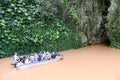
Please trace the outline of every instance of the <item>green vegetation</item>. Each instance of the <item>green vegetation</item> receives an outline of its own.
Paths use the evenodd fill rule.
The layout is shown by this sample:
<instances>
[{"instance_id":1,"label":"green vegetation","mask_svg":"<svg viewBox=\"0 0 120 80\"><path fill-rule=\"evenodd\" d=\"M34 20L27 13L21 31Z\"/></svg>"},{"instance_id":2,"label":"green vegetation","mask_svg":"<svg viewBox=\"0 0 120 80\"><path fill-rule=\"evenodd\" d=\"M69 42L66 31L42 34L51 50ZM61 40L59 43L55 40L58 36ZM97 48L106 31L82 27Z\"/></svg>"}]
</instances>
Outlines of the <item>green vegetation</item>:
<instances>
[{"instance_id":1,"label":"green vegetation","mask_svg":"<svg viewBox=\"0 0 120 80\"><path fill-rule=\"evenodd\" d=\"M119 48L120 50L120 23L119 23L115 21L113 24L112 23L110 27L109 28L109 32L108 30L109 34L110 42L111 42L110 47L115 48Z\"/></svg>"},{"instance_id":2,"label":"green vegetation","mask_svg":"<svg viewBox=\"0 0 120 80\"><path fill-rule=\"evenodd\" d=\"M21 54L28 54L32 52L47 51L51 51L49 52L56 51L60 51L75 48L79 48L83 46L84 45L90 45L102 42L109 38L110 42L110 46L116 48L120 48L120 36L119 38L120 32L120 1L118 0L0 0L0 58L9 56L13 55L14 52L17 52Z\"/></svg>"},{"instance_id":3,"label":"green vegetation","mask_svg":"<svg viewBox=\"0 0 120 80\"><path fill-rule=\"evenodd\" d=\"M107 27L108 29L108 34L110 41L111 42L110 47L115 48L119 48L120 50L120 7L117 7L114 12L109 13L113 15L109 16L110 18L110 20L107 26L109 27ZM120 5L120 2L117 3Z\"/></svg>"},{"instance_id":4,"label":"green vegetation","mask_svg":"<svg viewBox=\"0 0 120 80\"><path fill-rule=\"evenodd\" d=\"M61 11L57 6L59 5L55 3L58 1L50 0L9 0L1 0L0 14L0 58L9 56L13 55L14 52L17 52L21 54L28 54L32 52L47 51L60 51L69 49L74 48L78 48L82 46L81 40L79 36L74 33L74 28L73 31L68 23L66 23L62 18L64 17L60 17L61 13Z\"/></svg>"}]
</instances>

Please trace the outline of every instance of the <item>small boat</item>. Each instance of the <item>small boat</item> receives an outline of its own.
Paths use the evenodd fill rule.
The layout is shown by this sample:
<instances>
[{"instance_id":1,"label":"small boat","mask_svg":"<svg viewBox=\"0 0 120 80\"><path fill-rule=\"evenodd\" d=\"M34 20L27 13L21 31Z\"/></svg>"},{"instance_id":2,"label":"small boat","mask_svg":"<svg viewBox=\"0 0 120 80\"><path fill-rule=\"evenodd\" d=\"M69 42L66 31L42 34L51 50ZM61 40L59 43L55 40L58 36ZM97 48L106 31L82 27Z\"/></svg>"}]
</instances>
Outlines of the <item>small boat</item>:
<instances>
[{"instance_id":1,"label":"small boat","mask_svg":"<svg viewBox=\"0 0 120 80\"><path fill-rule=\"evenodd\" d=\"M63 59L63 56L61 55L57 56L55 57L57 58L52 59L52 58L48 60L45 60L41 61L28 64L24 64L16 66L17 69L22 70L33 67L42 65L46 64L53 63L55 62Z\"/></svg>"}]
</instances>

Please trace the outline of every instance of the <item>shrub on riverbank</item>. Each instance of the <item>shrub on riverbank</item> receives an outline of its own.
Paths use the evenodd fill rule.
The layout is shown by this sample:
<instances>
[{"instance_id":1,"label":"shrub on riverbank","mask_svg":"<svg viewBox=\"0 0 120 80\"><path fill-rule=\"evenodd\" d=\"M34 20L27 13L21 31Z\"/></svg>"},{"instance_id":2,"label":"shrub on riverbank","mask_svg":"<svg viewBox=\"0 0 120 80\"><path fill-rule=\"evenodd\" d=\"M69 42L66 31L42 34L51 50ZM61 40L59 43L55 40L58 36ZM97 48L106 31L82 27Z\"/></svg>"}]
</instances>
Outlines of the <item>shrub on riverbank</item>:
<instances>
[{"instance_id":1,"label":"shrub on riverbank","mask_svg":"<svg viewBox=\"0 0 120 80\"><path fill-rule=\"evenodd\" d=\"M24 0L9 0L8 2L4 2L4 1L0 4L1 8L0 6L0 58L10 56L14 54L14 52L17 52L21 54L28 54L32 52L47 51L60 51L69 49L74 48L78 48L82 46L81 40L79 36L75 36L75 35L70 27L58 16L57 8L48 0L38 2L33 0L34 1ZM4 0L6 1L8 0Z\"/></svg>"},{"instance_id":2,"label":"shrub on riverbank","mask_svg":"<svg viewBox=\"0 0 120 80\"><path fill-rule=\"evenodd\" d=\"M110 40L110 47L117 48L119 48L120 50L120 6L119 8L120 2L117 2L119 3L115 3L119 6L117 7L113 5L111 5L110 9L109 7L110 11L108 17L109 21L107 25L108 32L108 36Z\"/></svg>"},{"instance_id":3,"label":"shrub on riverbank","mask_svg":"<svg viewBox=\"0 0 120 80\"><path fill-rule=\"evenodd\" d=\"M110 43L110 47L115 48L119 48L120 50L120 23L119 23L115 21L113 24L111 24L110 28L109 26L108 36L109 34Z\"/></svg>"}]
</instances>

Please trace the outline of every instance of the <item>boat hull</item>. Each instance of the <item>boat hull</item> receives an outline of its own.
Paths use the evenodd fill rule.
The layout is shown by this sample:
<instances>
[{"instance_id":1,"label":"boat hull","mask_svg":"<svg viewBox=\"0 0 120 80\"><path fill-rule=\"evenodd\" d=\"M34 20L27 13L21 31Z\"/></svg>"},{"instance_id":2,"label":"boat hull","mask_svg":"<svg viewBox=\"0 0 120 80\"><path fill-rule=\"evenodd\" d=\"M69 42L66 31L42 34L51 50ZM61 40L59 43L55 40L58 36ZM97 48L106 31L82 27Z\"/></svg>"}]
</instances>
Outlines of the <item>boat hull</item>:
<instances>
[{"instance_id":1,"label":"boat hull","mask_svg":"<svg viewBox=\"0 0 120 80\"><path fill-rule=\"evenodd\" d=\"M63 56L58 56L54 59L53 59L42 61L33 63L20 65L21 66L16 66L17 69L22 70L27 69L33 67L42 65L52 63L56 62L63 59Z\"/></svg>"}]
</instances>

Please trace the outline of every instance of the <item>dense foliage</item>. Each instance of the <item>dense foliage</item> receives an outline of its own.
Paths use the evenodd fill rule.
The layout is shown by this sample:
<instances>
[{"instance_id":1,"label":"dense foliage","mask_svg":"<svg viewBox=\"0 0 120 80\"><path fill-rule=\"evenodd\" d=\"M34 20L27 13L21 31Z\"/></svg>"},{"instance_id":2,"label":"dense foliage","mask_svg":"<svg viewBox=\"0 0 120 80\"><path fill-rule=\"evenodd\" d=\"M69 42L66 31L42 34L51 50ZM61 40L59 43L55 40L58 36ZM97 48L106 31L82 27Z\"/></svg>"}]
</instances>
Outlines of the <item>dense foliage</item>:
<instances>
[{"instance_id":1,"label":"dense foliage","mask_svg":"<svg viewBox=\"0 0 120 80\"><path fill-rule=\"evenodd\" d=\"M28 54L32 52L47 51L60 51L69 49L74 48L79 48L83 45L89 45L97 43L103 42L108 39L110 40L110 45L111 47L120 48L120 36L119 38L120 32L120 2L119 0L0 0L0 58L2 57L9 56L13 55L14 52L17 52L21 54Z\"/></svg>"},{"instance_id":2,"label":"dense foliage","mask_svg":"<svg viewBox=\"0 0 120 80\"><path fill-rule=\"evenodd\" d=\"M112 7L108 9L116 8L113 10L112 9L108 16L109 22L109 23L107 24L108 34L110 41L111 44L109 45L114 48L119 48L120 50L120 3L118 0L117 4L118 4L117 8L116 6L110 6Z\"/></svg>"},{"instance_id":3,"label":"dense foliage","mask_svg":"<svg viewBox=\"0 0 120 80\"><path fill-rule=\"evenodd\" d=\"M74 33L75 31L71 29L70 25L64 22L63 17L60 17L61 13L60 8L58 4L55 3L58 1L50 0L0 0L0 58L13 55L14 52L17 52L21 54L27 54L32 52L47 51L60 51L73 48L78 48L82 46L81 40L79 36Z\"/></svg>"},{"instance_id":4,"label":"dense foliage","mask_svg":"<svg viewBox=\"0 0 120 80\"><path fill-rule=\"evenodd\" d=\"M120 50L120 23L119 23L115 21L112 25L111 23L111 25L108 32L109 32L108 35L109 33L110 42L110 44L111 42L110 47L117 48L119 48Z\"/></svg>"}]
</instances>

